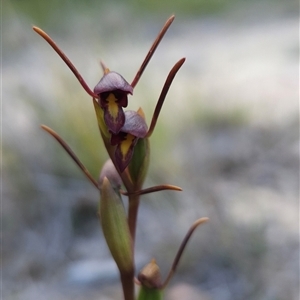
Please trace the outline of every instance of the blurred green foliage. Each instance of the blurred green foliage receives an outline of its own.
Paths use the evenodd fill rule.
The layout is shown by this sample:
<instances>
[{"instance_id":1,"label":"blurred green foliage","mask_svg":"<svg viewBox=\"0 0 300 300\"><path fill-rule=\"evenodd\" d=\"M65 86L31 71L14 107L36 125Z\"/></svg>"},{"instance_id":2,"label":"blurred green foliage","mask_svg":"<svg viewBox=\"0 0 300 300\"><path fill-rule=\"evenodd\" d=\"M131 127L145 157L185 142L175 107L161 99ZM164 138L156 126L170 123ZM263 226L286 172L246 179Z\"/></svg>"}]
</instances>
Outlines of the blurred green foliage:
<instances>
[{"instance_id":1,"label":"blurred green foliage","mask_svg":"<svg viewBox=\"0 0 300 300\"><path fill-rule=\"evenodd\" d=\"M126 1L122 0L104 1L87 0L87 1L74 0L58 1L60 0L44 1L32 0L28 1L10 0L11 7L19 13L26 15L40 25L54 25L63 23L63 21L68 19L68 14L75 12L79 12L83 15L88 13L91 18L96 18L100 16L103 11L109 6L123 7L128 10L132 11L140 16L152 14L154 15L175 13L178 16L188 17L201 15L214 14L230 10L235 7L256 3L260 5L269 5L272 7L280 5L281 1L261 0L263 1L255 0L248 1L242 0L168 0L154 0L150 1L144 0L130 0ZM292 0L284 1L284 6L291 11L298 6L298 1Z\"/></svg>"},{"instance_id":2,"label":"blurred green foliage","mask_svg":"<svg viewBox=\"0 0 300 300\"><path fill-rule=\"evenodd\" d=\"M131 0L127 1L117 0L107 2L103 1L87 0L88 1L73 0L61 1L57 0L49 1L37 1L39 0L24 1L12 0L11 3L13 7L24 14L29 16L40 23L52 21L54 17L62 18L71 11L92 12L100 12L106 5L119 5L136 10L141 14L154 13L166 13L193 14L191 15L200 14L204 14L216 12L235 4L241 2L241 0L188 0L184 1L180 0L167 0L163 1L157 0L150 1L142 0Z\"/></svg>"},{"instance_id":3,"label":"blurred green foliage","mask_svg":"<svg viewBox=\"0 0 300 300\"><path fill-rule=\"evenodd\" d=\"M25 14L27 14L36 20L46 21L54 14L60 13L61 17L68 12L73 11L79 11L83 12L88 11L97 13L108 5L123 6L128 8L135 9L141 14L148 13L153 13L157 14L162 13L175 13L191 15L215 13L239 5L243 5L247 3L268 3L271 5L277 5L282 2L278 0L273 1L269 0L252 0L248 1L244 0L168 0L163 1L159 0L146 1L148 0L119 0L107 1L85 0L87 1L74 0L58 1L60 0L44 1L33 0L27 1L11 0L10 2L14 8ZM292 0L288 0L284 2L286 6L297 5L298 1Z\"/></svg>"}]
</instances>

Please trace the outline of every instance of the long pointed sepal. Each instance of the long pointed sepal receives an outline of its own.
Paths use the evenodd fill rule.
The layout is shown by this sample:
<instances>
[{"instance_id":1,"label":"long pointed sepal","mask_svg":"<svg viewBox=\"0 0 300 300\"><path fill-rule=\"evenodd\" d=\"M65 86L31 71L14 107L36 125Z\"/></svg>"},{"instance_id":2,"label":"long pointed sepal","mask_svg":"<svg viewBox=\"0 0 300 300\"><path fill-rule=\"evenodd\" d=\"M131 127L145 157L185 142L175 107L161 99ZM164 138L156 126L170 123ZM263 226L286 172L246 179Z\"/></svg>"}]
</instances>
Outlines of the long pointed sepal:
<instances>
[{"instance_id":1,"label":"long pointed sepal","mask_svg":"<svg viewBox=\"0 0 300 300\"><path fill-rule=\"evenodd\" d=\"M79 72L73 64L60 48L57 45L48 34L41 29L35 26L33 26L33 30L41 36L55 51L62 59L67 65L73 73L80 83L86 92L91 96L98 99L98 95L93 92L88 86L85 81L82 77Z\"/></svg>"},{"instance_id":2,"label":"long pointed sepal","mask_svg":"<svg viewBox=\"0 0 300 300\"><path fill-rule=\"evenodd\" d=\"M166 32L172 23L174 21L175 17L173 14L166 22L155 40L147 54L143 62L136 75L131 84L132 87L134 88L138 82L144 71L151 58L160 42L164 36Z\"/></svg>"},{"instance_id":3,"label":"long pointed sepal","mask_svg":"<svg viewBox=\"0 0 300 300\"><path fill-rule=\"evenodd\" d=\"M154 130L156 123L162 107L166 96L174 78L176 74L179 70L185 61L185 58L182 58L175 64L169 73L162 90L156 105L153 115L150 127L146 136L146 137L150 137L152 133Z\"/></svg>"},{"instance_id":4,"label":"long pointed sepal","mask_svg":"<svg viewBox=\"0 0 300 300\"><path fill-rule=\"evenodd\" d=\"M80 168L84 174L94 186L98 189L99 189L97 181L95 180L87 169L79 159L67 143L53 130L47 126L43 125L41 125L41 128L44 130L57 140L59 143L69 155L77 165Z\"/></svg>"}]
</instances>

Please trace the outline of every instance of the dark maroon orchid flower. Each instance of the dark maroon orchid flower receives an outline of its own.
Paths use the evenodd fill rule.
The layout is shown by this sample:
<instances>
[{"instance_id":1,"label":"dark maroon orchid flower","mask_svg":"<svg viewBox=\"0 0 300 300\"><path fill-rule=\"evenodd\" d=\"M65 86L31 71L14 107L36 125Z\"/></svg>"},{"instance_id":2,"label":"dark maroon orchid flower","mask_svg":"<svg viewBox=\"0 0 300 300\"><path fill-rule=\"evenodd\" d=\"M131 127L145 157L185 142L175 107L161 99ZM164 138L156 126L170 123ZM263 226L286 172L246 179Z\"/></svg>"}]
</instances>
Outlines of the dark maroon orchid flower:
<instances>
[{"instance_id":1,"label":"dark maroon orchid flower","mask_svg":"<svg viewBox=\"0 0 300 300\"><path fill-rule=\"evenodd\" d=\"M127 95L133 93L133 89L131 85L119 74L105 69L104 75L94 89L94 93L99 96L99 103L104 112L104 120L108 128L113 134L118 134L125 122L125 116L122 107L127 107L128 101Z\"/></svg>"},{"instance_id":2,"label":"dark maroon orchid flower","mask_svg":"<svg viewBox=\"0 0 300 300\"><path fill-rule=\"evenodd\" d=\"M132 111L125 111L125 124L120 130L118 134L111 134L111 145L114 146L116 145L115 156L116 162L119 168L120 172L123 172L130 162L133 155L134 150L134 146L135 146L139 138L144 138L148 132L148 128L146 123L144 119L138 112Z\"/></svg>"}]
</instances>

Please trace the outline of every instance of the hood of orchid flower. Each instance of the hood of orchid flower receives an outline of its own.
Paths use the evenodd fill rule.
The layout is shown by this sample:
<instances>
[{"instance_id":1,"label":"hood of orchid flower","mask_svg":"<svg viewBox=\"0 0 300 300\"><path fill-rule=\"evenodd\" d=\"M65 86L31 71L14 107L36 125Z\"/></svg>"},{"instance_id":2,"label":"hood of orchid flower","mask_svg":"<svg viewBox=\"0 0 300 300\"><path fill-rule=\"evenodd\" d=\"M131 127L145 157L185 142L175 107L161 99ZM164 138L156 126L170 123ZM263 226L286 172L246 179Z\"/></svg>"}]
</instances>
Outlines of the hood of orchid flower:
<instances>
[{"instance_id":1,"label":"hood of orchid flower","mask_svg":"<svg viewBox=\"0 0 300 300\"><path fill-rule=\"evenodd\" d=\"M125 111L125 123L121 129L120 132L130 133L130 134L139 138L143 138L147 135L148 127L143 117L135 111L129 110L130 111Z\"/></svg>"},{"instance_id":2,"label":"hood of orchid flower","mask_svg":"<svg viewBox=\"0 0 300 300\"><path fill-rule=\"evenodd\" d=\"M133 89L131 85L119 74L116 72L111 71L104 75L95 87L94 89L94 93L98 95L103 93L112 91L117 90L123 91L123 92L131 94L133 93Z\"/></svg>"}]
</instances>

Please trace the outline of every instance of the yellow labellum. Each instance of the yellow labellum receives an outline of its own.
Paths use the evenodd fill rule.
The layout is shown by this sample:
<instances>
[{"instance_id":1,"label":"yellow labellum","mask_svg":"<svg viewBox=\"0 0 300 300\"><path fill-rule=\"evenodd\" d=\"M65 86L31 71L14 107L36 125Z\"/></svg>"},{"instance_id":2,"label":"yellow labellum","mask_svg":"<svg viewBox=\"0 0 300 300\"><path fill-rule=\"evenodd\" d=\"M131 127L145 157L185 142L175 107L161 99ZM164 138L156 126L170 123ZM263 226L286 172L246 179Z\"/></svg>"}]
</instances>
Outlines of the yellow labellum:
<instances>
[{"instance_id":1,"label":"yellow labellum","mask_svg":"<svg viewBox=\"0 0 300 300\"><path fill-rule=\"evenodd\" d=\"M119 108L117 102L118 101L116 97L115 97L113 93L110 93L106 100L107 102L108 100L108 110L110 114L111 116L112 114L113 119L116 119L118 115Z\"/></svg>"},{"instance_id":2,"label":"yellow labellum","mask_svg":"<svg viewBox=\"0 0 300 300\"><path fill-rule=\"evenodd\" d=\"M133 141L136 137L130 134L127 134L125 139L121 141L120 148L120 150L122 154L123 160L125 160L125 158L130 149L131 146Z\"/></svg>"}]
</instances>

